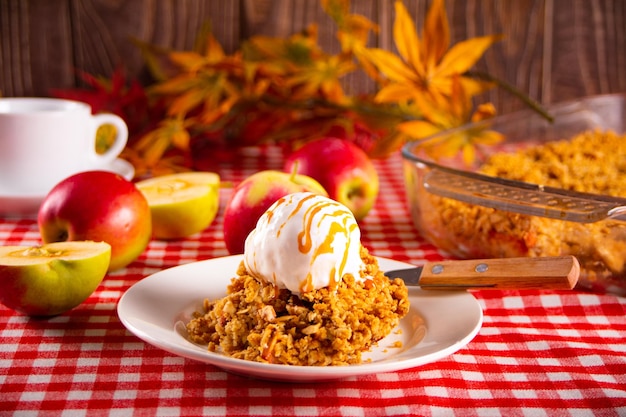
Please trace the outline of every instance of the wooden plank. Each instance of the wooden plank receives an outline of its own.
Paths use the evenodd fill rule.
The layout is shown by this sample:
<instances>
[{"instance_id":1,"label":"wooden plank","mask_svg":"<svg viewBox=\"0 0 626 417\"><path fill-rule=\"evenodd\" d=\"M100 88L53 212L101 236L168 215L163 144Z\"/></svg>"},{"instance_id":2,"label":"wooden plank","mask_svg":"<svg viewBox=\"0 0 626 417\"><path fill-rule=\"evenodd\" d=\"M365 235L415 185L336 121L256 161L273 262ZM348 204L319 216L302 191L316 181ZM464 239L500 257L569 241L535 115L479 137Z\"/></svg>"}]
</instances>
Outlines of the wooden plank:
<instances>
[{"instance_id":1,"label":"wooden plank","mask_svg":"<svg viewBox=\"0 0 626 417\"><path fill-rule=\"evenodd\" d=\"M123 65L129 74L147 81L145 64L139 50L128 39L133 38L164 47L181 50L190 49L201 26L211 20L214 33L228 53L234 51L243 39L256 34L287 37L314 22L319 26L319 44L331 54L338 50L334 23L323 13L318 0L240 0L236 1L174 0L1 0L0 7L0 91L5 95L44 95L52 88L67 88L80 84L74 70L78 68L92 74L109 76L116 67ZM446 0L453 44L470 37L502 32L504 40L491 48L476 66L521 89L532 98L545 103L592 94L626 91L626 2L619 0ZM380 34L371 39L370 45L393 50L394 0L353 0L352 10L380 24ZM501 114L525 107L503 90L493 90L480 99L493 101ZM374 84L362 74L347 77L345 84L350 93L373 91ZM431 1L405 0L405 5L417 23L419 31Z\"/></svg>"},{"instance_id":2,"label":"wooden plank","mask_svg":"<svg viewBox=\"0 0 626 417\"><path fill-rule=\"evenodd\" d=\"M73 41L71 35L71 20L68 0L56 0L52 2L44 0L2 0L0 4L0 96L18 96L25 95L42 96L47 95L49 88L56 86L71 86L75 80L72 73L73 53Z\"/></svg>"},{"instance_id":3,"label":"wooden plank","mask_svg":"<svg viewBox=\"0 0 626 417\"><path fill-rule=\"evenodd\" d=\"M626 15L626 3L620 0L578 0L573 3L563 0L554 0L553 26L554 30L554 47L550 57L552 78L548 97L550 101L574 98L584 95L626 91ZM572 13L563 13L569 9Z\"/></svg>"},{"instance_id":4,"label":"wooden plank","mask_svg":"<svg viewBox=\"0 0 626 417\"><path fill-rule=\"evenodd\" d=\"M449 12L452 26L452 36L455 43L469 38L497 34L502 35L502 40L491 47L477 64L476 69L487 73L517 88L533 99L541 101L543 97L542 81L546 74L542 66L545 47L544 28L544 0L523 0L509 1L487 0L470 0L466 1L455 1ZM499 113L505 113L526 107L521 100L502 89L493 89L480 100L493 102Z\"/></svg>"},{"instance_id":5,"label":"wooden plank","mask_svg":"<svg viewBox=\"0 0 626 417\"><path fill-rule=\"evenodd\" d=\"M139 1L93 0L72 0L73 36L77 41L76 54L76 66L96 75L110 75L117 67L124 67L131 76L141 75L144 69L144 61L140 51L130 39L137 39L150 44L177 50L191 50L201 28L205 23L211 23L217 37L226 51L233 51L239 45L238 2L232 2L193 0L180 1L172 0L143 0Z\"/></svg>"}]
</instances>

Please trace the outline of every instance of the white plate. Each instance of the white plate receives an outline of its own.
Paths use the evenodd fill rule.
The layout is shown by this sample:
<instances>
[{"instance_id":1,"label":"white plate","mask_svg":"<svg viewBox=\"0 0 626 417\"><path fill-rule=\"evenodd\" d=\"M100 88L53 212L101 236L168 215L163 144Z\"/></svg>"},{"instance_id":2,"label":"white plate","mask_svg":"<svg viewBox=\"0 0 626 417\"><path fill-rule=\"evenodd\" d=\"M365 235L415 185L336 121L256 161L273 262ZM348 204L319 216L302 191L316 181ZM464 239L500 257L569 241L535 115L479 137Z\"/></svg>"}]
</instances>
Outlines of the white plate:
<instances>
[{"instance_id":1,"label":"white plate","mask_svg":"<svg viewBox=\"0 0 626 417\"><path fill-rule=\"evenodd\" d=\"M363 357L371 361L349 366L311 367L260 363L231 358L219 353L209 352L206 347L187 341L183 322L190 321L193 312L201 309L203 298L215 299L223 297L241 259L241 254L187 264L164 270L147 277L133 285L121 298L118 304L118 314L125 327L141 339L168 352L219 367L232 373L270 380L305 382L331 380L361 375L395 371L415 367L438 360L455 352L470 342L480 329L482 322L482 310L475 298L466 291L423 291L417 288L410 288L409 295L411 306L408 314L401 321L396 329ZM411 265L383 258L378 259L383 270L405 268ZM402 342L402 348L392 346L397 340Z\"/></svg>"},{"instance_id":2,"label":"white plate","mask_svg":"<svg viewBox=\"0 0 626 417\"><path fill-rule=\"evenodd\" d=\"M38 193L34 194L22 193L17 192L8 194L0 190L0 217L10 218L15 217L27 218L36 216L40 205L46 195ZM96 169L114 172L121 175L128 180L132 180L135 172L132 164L122 159L117 159L110 164Z\"/></svg>"}]
</instances>

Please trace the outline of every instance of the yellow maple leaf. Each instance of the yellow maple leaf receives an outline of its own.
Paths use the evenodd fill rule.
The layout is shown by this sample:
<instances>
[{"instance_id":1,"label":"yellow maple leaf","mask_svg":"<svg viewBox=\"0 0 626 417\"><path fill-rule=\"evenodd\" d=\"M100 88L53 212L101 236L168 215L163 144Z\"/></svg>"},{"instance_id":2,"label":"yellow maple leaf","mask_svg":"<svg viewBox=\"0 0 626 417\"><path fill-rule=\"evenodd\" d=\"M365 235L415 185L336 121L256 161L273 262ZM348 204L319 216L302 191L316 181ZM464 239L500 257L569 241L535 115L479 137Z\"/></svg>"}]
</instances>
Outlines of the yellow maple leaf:
<instances>
[{"instance_id":1,"label":"yellow maple leaf","mask_svg":"<svg viewBox=\"0 0 626 417\"><path fill-rule=\"evenodd\" d=\"M157 160L148 163L142 155L135 149L131 147L126 147L122 153L122 157L133 165L135 169L135 178L138 179L146 178L180 172L189 171L189 167L186 166L184 158L182 155L178 155L164 156Z\"/></svg>"},{"instance_id":2,"label":"yellow maple leaf","mask_svg":"<svg viewBox=\"0 0 626 417\"><path fill-rule=\"evenodd\" d=\"M247 61L269 64L282 71L287 71L291 69L293 65L307 65L318 55L322 53L322 51L317 43L318 35L317 24L310 24L306 29L287 38L277 38L259 35L251 37L244 47L244 56Z\"/></svg>"},{"instance_id":3,"label":"yellow maple leaf","mask_svg":"<svg viewBox=\"0 0 626 417\"><path fill-rule=\"evenodd\" d=\"M133 147L133 148L142 159L145 165L149 167L153 166L162 158L166 151L172 147L185 151L189 149L190 134L187 128L195 123L193 119L173 118L167 118L160 122L159 126L155 129L142 136Z\"/></svg>"},{"instance_id":4,"label":"yellow maple leaf","mask_svg":"<svg viewBox=\"0 0 626 417\"><path fill-rule=\"evenodd\" d=\"M339 41L343 52L352 52L359 53L366 45L370 32L379 32L379 26L370 20L361 15L350 13L350 0L321 0L323 10L334 20L337 26L337 38Z\"/></svg>"},{"instance_id":5,"label":"yellow maple leaf","mask_svg":"<svg viewBox=\"0 0 626 417\"><path fill-rule=\"evenodd\" d=\"M299 100L307 98L317 97L321 96L333 102L339 102L343 100L344 94L340 79L346 74L354 70L355 66L352 61L342 59L342 55L336 55L323 59L316 60L307 66L297 69L293 75L288 77L286 81L287 85L296 88L291 98L295 100Z\"/></svg>"},{"instance_id":6,"label":"yellow maple leaf","mask_svg":"<svg viewBox=\"0 0 626 417\"><path fill-rule=\"evenodd\" d=\"M427 14L421 42L416 30L415 25L401 0L395 2L396 17L393 30L395 43L400 57L387 50L374 48L367 51L368 58L381 72L388 81L379 91L376 98L379 102L399 102L407 100L428 100L438 105L452 95L451 77L457 74L461 74L461 80L467 93L473 95L483 92L490 84L462 75L478 61L485 51L489 47L501 37L495 35L473 38L460 42L449 48L449 26L445 11L445 2L441 0L434 0Z\"/></svg>"},{"instance_id":7,"label":"yellow maple leaf","mask_svg":"<svg viewBox=\"0 0 626 417\"><path fill-rule=\"evenodd\" d=\"M203 54L194 51L182 52L170 52L169 59L180 68L180 73L153 86L149 91L153 94L169 97L167 115L176 118L184 118L188 114L197 110L201 112L196 120L205 124L210 124L229 112L240 95L240 91L231 83L231 77L244 73L244 67L240 55L226 56L221 46L211 34L207 39L206 46Z\"/></svg>"},{"instance_id":8,"label":"yellow maple leaf","mask_svg":"<svg viewBox=\"0 0 626 417\"><path fill-rule=\"evenodd\" d=\"M501 133L487 129L485 125L469 124L493 117L495 113L495 107L490 103L480 104L473 113L471 96L466 93L463 85L460 81L460 75L451 78L452 87L451 98L443 108L436 108L426 101L419 106L426 111L428 118L421 120L416 120L400 123L397 128L401 132L414 140L425 139L419 147L435 159L442 157L451 157L460 153L464 162L469 166L474 160L477 145L493 145L505 139ZM435 138L426 139L438 134Z\"/></svg>"},{"instance_id":9,"label":"yellow maple leaf","mask_svg":"<svg viewBox=\"0 0 626 417\"><path fill-rule=\"evenodd\" d=\"M321 100L325 99L334 102L341 102L345 96L341 83L341 78L346 74L355 70L356 66L348 54L329 55L324 52L317 43L317 25L308 25L305 31L293 35L286 39L257 36L251 38L245 47L244 57L247 63L254 62L256 74L267 77L272 83L273 91L283 102L304 101L311 99ZM262 81L257 78L256 83L261 83Z\"/></svg>"}]
</instances>

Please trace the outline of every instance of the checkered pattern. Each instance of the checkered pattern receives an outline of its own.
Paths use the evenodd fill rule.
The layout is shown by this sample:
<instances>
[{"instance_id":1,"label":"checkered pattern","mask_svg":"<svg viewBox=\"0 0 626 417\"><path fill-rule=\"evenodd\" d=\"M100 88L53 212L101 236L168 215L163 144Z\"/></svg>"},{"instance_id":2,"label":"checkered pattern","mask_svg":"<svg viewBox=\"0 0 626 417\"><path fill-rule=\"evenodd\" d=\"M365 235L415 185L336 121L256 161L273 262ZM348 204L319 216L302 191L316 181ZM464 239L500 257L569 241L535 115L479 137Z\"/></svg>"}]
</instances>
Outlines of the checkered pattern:
<instances>
[{"instance_id":1,"label":"checkered pattern","mask_svg":"<svg viewBox=\"0 0 626 417\"><path fill-rule=\"evenodd\" d=\"M399 372L379 374L321 384L287 384L255 380L226 373L217 368L171 355L140 341L123 327L116 314L116 304L123 292L143 277L167 267L227 254L221 236L221 214L204 233L179 242L152 242L146 252L128 268L111 274L88 300L70 312L48 320L33 320L0 306L0 416L143 416L214 415L365 416L396 415L475 416L626 416L626 299L614 296L574 292L499 291L474 292L485 312L483 329L467 347L435 363ZM424 241L411 225L405 205L400 156L376 163L382 178L380 199L362 226L364 244L376 255L417 263L424 259L440 259L446 256ZM236 182L259 169L280 168L281 150L248 150L231 163L216 167L224 180ZM40 241L34 220L0 220L0 245L32 245ZM222 196L222 204L230 193L226 189Z\"/></svg>"}]
</instances>

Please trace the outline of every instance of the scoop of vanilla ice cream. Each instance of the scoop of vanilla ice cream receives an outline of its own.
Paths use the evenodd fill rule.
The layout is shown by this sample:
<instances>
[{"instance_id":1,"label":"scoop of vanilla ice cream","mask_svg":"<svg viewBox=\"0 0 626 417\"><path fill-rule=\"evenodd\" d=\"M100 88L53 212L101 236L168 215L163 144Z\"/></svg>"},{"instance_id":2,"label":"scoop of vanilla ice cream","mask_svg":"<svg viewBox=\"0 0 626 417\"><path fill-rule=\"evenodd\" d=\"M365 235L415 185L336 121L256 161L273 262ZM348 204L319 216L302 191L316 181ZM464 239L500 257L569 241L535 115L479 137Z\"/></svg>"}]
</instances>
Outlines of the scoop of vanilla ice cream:
<instances>
[{"instance_id":1,"label":"scoop of vanilla ice cream","mask_svg":"<svg viewBox=\"0 0 626 417\"><path fill-rule=\"evenodd\" d=\"M296 294L326 287L332 288L341 281L344 274L351 273L356 280L360 280L360 270L364 268L360 255L360 229L351 211L345 206L329 198L307 192L301 192L288 195L278 200L260 217L255 228L248 236L245 243L244 262L247 271L253 276L273 283L280 288L285 288Z\"/></svg>"}]
</instances>

